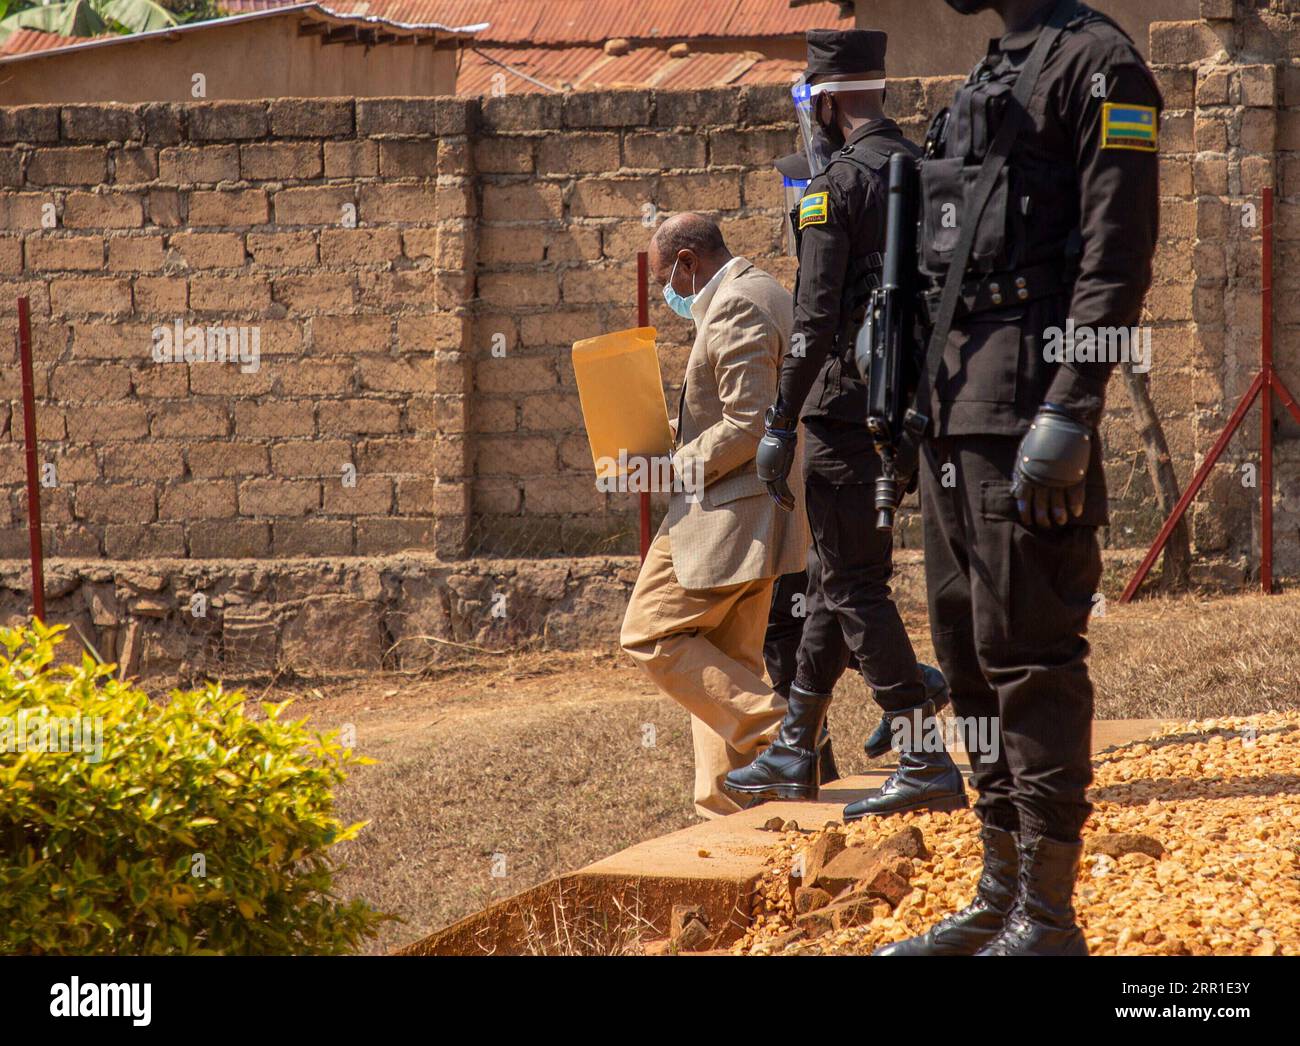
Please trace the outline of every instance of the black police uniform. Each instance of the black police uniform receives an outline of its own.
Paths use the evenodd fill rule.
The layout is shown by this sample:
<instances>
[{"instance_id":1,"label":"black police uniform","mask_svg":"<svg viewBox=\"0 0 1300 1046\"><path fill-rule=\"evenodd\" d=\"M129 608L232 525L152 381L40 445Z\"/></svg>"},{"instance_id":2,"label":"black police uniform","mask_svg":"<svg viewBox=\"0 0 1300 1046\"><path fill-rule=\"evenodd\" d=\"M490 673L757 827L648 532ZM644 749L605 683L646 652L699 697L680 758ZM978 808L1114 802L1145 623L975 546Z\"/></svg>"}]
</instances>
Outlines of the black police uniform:
<instances>
[{"instance_id":1,"label":"black police uniform","mask_svg":"<svg viewBox=\"0 0 1300 1046\"><path fill-rule=\"evenodd\" d=\"M1096 528L1107 523L1107 497L1098 426L1113 361L1047 359L1052 328L1133 328L1139 321L1158 233L1158 122L1162 102L1154 78L1132 42L1110 19L1082 5L1048 2L1033 27L998 39L930 133L934 147L922 173L921 266L941 289L959 230L954 225L1010 105L1013 88L1041 33L1060 31L1043 64L1007 165L979 225L972 260L963 274L962 303L936 374L930 411L933 435L923 453L921 483L928 595L933 638L957 714L1001 723L998 753L972 753L986 864L976 902L921 936L884 953L1086 954L1070 903L1091 782L1090 735L1093 706L1085 633L1102 569ZM1020 445L1046 406L1092 430L1079 460L1088 461L1083 512L1063 526L1025 525L1015 490L1016 470L1029 460Z\"/></svg>"},{"instance_id":2,"label":"black police uniform","mask_svg":"<svg viewBox=\"0 0 1300 1046\"><path fill-rule=\"evenodd\" d=\"M808 791L796 738L801 721L824 715L847 653L855 658L886 715L925 708L929 696L947 695L940 681L927 696L927 682L891 595L892 537L875 529L874 484L882 468L867 426L867 389L853 359L855 339L883 270L889 160L896 151L921 155L892 120L880 118L858 128L809 186L792 214L799 262L795 293L794 349L783 362L777 413L803 421L806 506L817 562L817 588L843 636L837 643L824 628L804 635L784 734L752 767L727 775L731 790L803 799ZM879 795L845 809L847 819L931 805L966 803L959 774L945 751L924 753L901 753L900 770ZM808 33L810 73L847 74L884 68L886 38L884 33L815 31Z\"/></svg>"}]
</instances>

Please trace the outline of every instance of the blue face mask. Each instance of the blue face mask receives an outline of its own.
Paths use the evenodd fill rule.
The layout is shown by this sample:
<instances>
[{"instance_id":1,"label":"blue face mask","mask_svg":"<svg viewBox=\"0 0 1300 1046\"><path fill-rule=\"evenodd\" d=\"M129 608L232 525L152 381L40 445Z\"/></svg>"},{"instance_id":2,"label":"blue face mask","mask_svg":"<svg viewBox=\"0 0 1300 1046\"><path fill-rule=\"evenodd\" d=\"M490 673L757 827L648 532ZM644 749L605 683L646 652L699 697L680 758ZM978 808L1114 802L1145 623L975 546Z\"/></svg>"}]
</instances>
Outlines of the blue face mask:
<instances>
[{"instance_id":1,"label":"blue face mask","mask_svg":"<svg viewBox=\"0 0 1300 1046\"><path fill-rule=\"evenodd\" d=\"M677 314L683 318L693 319L692 307L698 295L698 291L689 296L683 296L674 289L673 282L677 265L675 260L670 278L664 286L664 295L667 305ZM692 284L695 292L695 277L693 275Z\"/></svg>"}]
</instances>

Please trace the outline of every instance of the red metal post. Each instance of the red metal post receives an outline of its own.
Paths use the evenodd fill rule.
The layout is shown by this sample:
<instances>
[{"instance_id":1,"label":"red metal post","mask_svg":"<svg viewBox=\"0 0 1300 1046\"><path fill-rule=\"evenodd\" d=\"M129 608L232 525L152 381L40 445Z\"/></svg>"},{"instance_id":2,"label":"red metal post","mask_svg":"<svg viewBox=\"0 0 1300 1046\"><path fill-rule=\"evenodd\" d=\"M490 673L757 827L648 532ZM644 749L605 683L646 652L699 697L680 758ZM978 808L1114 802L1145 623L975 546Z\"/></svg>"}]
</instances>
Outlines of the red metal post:
<instances>
[{"instance_id":1,"label":"red metal post","mask_svg":"<svg viewBox=\"0 0 1300 1046\"><path fill-rule=\"evenodd\" d=\"M1295 419L1300 423L1300 407L1274 368L1273 289L1274 233L1274 190L1270 187L1263 189L1261 282L1262 316L1261 367L1202 466L1181 498L1121 598L1122 603L1130 602L1164 548L1175 527L1201 488L1257 397L1262 396L1261 443L1261 584L1266 595L1273 593L1273 408L1272 397L1275 393Z\"/></svg>"},{"instance_id":2,"label":"red metal post","mask_svg":"<svg viewBox=\"0 0 1300 1046\"><path fill-rule=\"evenodd\" d=\"M638 327L649 327L648 283L649 279L648 253L643 251L637 254L637 305ZM651 542L651 496L649 490L640 493L640 556L642 563L647 558Z\"/></svg>"},{"instance_id":3,"label":"red metal post","mask_svg":"<svg viewBox=\"0 0 1300 1046\"><path fill-rule=\"evenodd\" d=\"M1262 311L1261 369L1264 380L1262 392L1261 443L1261 577L1263 593L1271 595L1273 590L1273 382L1273 189L1269 186L1263 190L1263 236L1261 269Z\"/></svg>"},{"instance_id":4,"label":"red metal post","mask_svg":"<svg viewBox=\"0 0 1300 1046\"><path fill-rule=\"evenodd\" d=\"M34 616L43 623L45 616L42 541L41 529L39 469L37 456L34 393L34 371L32 357L29 306L29 299L22 295L18 300L18 336L21 371L29 526L31 558Z\"/></svg>"}]
</instances>

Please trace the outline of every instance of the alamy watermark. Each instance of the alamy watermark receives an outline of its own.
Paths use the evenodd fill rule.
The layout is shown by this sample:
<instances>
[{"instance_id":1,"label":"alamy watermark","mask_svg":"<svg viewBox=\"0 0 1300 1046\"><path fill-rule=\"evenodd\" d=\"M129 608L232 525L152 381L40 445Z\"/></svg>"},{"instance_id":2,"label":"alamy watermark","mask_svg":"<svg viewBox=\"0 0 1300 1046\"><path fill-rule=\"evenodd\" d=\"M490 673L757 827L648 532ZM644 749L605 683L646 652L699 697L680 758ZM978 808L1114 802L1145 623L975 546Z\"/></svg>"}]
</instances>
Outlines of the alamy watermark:
<instances>
[{"instance_id":1,"label":"alamy watermark","mask_svg":"<svg viewBox=\"0 0 1300 1046\"><path fill-rule=\"evenodd\" d=\"M172 325L157 325L152 330L152 359L158 363L238 363L242 373L255 373L260 370L260 328L256 326L188 325L178 318Z\"/></svg>"},{"instance_id":2,"label":"alamy watermark","mask_svg":"<svg viewBox=\"0 0 1300 1046\"><path fill-rule=\"evenodd\" d=\"M978 755L987 761L996 761L1000 754L1000 721L998 717L976 716L965 717L961 716L939 717L918 708L909 713L901 713L891 717L891 745L896 752L907 751L937 753L959 746L971 755Z\"/></svg>"},{"instance_id":3,"label":"alamy watermark","mask_svg":"<svg viewBox=\"0 0 1300 1046\"><path fill-rule=\"evenodd\" d=\"M601 493L660 493L685 494L688 502L699 503L705 485L703 462L687 459L684 468L670 457L634 455L621 448L617 457L603 456L596 460L597 488Z\"/></svg>"},{"instance_id":4,"label":"alamy watermark","mask_svg":"<svg viewBox=\"0 0 1300 1046\"><path fill-rule=\"evenodd\" d=\"M1047 362L1070 364L1099 362L1130 365L1135 373L1147 373L1151 368L1152 330L1148 327L1129 328L1076 326L1073 320L1067 320L1065 328L1053 327L1044 330L1043 356Z\"/></svg>"},{"instance_id":5,"label":"alamy watermark","mask_svg":"<svg viewBox=\"0 0 1300 1046\"><path fill-rule=\"evenodd\" d=\"M98 763L103 759L103 721L101 717L59 717L23 709L14 717L0 715L0 752L10 753L33 752L86 753L87 762Z\"/></svg>"}]
</instances>

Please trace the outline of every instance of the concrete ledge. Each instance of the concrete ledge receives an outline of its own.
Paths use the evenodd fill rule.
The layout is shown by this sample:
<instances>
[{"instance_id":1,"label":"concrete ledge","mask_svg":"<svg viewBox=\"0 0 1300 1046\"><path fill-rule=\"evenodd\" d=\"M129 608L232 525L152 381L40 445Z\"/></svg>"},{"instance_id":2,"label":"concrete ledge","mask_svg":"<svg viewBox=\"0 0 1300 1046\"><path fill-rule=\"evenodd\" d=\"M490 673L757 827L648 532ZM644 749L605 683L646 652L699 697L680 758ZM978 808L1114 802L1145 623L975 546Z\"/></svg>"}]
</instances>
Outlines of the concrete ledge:
<instances>
[{"instance_id":1,"label":"concrete ledge","mask_svg":"<svg viewBox=\"0 0 1300 1046\"><path fill-rule=\"evenodd\" d=\"M840 780L823 789L817 802L771 802L640 843L574 872L558 877L461 920L395 952L404 955L522 954L530 951L530 941L553 941L611 932L619 922L646 930L643 935L667 936L673 905L687 903L702 907L715 936L714 947L723 947L739 939L748 923L751 899L775 837L760 827L773 817L797 821L802 828L818 828L831 820L839 820L844 806L877 790L889 774L889 769ZM1145 738L1169 724L1160 720L1095 721L1092 750L1097 754ZM953 751L964 770L970 767L964 752Z\"/></svg>"}]
</instances>

